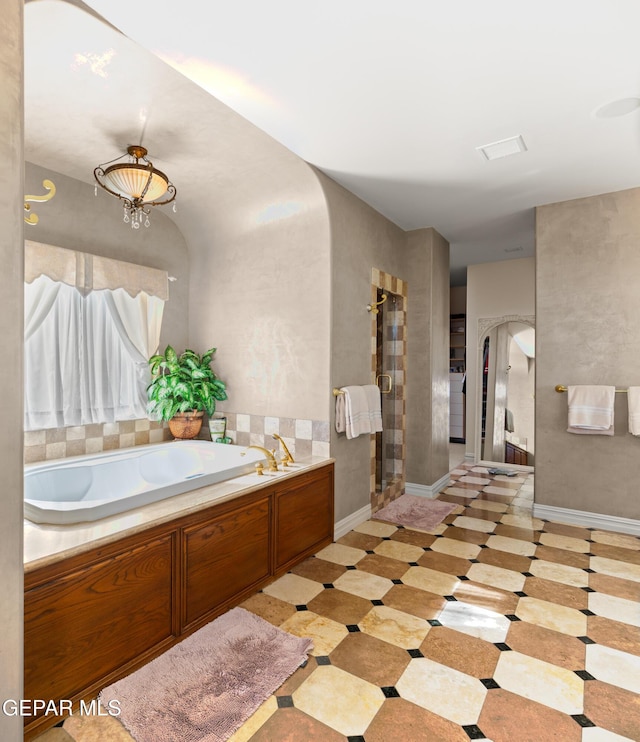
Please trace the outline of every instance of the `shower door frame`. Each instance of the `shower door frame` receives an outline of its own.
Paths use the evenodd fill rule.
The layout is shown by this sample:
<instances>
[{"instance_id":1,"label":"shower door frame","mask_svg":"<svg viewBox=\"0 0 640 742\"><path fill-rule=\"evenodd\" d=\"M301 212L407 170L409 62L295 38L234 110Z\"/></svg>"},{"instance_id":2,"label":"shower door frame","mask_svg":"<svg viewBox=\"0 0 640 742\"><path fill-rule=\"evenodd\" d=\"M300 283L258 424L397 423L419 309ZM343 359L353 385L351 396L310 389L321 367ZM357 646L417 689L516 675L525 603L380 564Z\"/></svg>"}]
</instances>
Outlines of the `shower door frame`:
<instances>
[{"instance_id":1,"label":"shower door frame","mask_svg":"<svg viewBox=\"0 0 640 742\"><path fill-rule=\"evenodd\" d=\"M394 369L391 374L393 382L393 394L395 409L392 415L385 415L383 406L383 433L370 436L371 456L370 496L372 513L387 505L404 493L406 477L406 378L407 356L407 282L381 270L372 268L371 305L375 305L379 289L396 295L402 299L402 307L398 314L398 334L394 349ZM389 430L389 425L393 426L393 441L396 477L381 492L376 485L376 435L382 435ZM371 363L372 383L376 383L378 371L378 315L371 311L371 333L372 359Z\"/></svg>"}]
</instances>

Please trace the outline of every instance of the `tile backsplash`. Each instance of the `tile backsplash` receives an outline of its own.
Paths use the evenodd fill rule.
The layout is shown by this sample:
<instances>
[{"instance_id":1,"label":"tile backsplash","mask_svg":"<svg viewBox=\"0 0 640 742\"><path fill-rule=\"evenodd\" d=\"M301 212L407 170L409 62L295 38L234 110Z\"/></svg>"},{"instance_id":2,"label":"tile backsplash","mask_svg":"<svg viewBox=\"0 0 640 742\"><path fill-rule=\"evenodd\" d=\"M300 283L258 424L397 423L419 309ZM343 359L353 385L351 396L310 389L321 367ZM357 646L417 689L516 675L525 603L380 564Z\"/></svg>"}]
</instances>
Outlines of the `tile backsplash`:
<instances>
[{"instance_id":1,"label":"tile backsplash","mask_svg":"<svg viewBox=\"0 0 640 742\"><path fill-rule=\"evenodd\" d=\"M24 432L24 464L43 461L173 440L166 423L142 419L96 424ZM329 422L225 412L227 419L227 434L238 446L258 445L268 448L279 447L279 443L270 435L275 432L282 436L294 457L305 458L311 455L329 457ZM206 420L198 437L209 441L210 435Z\"/></svg>"}]
</instances>

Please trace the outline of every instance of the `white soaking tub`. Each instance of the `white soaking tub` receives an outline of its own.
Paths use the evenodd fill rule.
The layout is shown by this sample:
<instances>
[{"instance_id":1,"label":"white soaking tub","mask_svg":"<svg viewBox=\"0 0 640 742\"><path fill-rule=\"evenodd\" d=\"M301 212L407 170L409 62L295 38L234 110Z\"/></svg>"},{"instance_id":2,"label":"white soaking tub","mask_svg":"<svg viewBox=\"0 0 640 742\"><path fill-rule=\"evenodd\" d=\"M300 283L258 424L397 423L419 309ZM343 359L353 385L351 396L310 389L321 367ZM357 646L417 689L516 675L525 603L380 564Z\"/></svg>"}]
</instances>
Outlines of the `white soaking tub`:
<instances>
[{"instance_id":1,"label":"white soaking tub","mask_svg":"<svg viewBox=\"0 0 640 742\"><path fill-rule=\"evenodd\" d=\"M195 440L187 440L148 445L26 466L24 481L24 512L27 519L36 523L67 524L96 520L123 512L192 490L252 472L256 462L266 459L261 451L240 446Z\"/></svg>"}]
</instances>

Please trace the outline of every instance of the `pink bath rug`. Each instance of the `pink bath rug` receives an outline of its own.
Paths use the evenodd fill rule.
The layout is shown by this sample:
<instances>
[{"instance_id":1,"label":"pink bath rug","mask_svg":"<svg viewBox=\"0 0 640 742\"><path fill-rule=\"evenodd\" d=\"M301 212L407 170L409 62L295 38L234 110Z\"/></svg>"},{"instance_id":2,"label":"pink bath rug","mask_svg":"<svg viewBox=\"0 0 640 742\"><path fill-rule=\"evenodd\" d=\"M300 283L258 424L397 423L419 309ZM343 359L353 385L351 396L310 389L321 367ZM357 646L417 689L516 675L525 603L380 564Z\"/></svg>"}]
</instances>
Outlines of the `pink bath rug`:
<instances>
[{"instance_id":1,"label":"pink bath rug","mask_svg":"<svg viewBox=\"0 0 640 742\"><path fill-rule=\"evenodd\" d=\"M398 524L406 527L429 531L433 529L439 524L455 509L456 505L446 502L413 495L404 494L385 507L373 514L372 518Z\"/></svg>"},{"instance_id":2,"label":"pink bath rug","mask_svg":"<svg viewBox=\"0 0 640 742\"><path fill-rule=\"evenodd\" d=\"M100 700L104 708L112 701L119 701L121 712L119 719L137 742L221 742L228 739L279 686L300 666L304 664L313 645L312 640L291 635L245 609L237 607L224 614L135 672L101 691Z\"/></svg>"}]
</instances>

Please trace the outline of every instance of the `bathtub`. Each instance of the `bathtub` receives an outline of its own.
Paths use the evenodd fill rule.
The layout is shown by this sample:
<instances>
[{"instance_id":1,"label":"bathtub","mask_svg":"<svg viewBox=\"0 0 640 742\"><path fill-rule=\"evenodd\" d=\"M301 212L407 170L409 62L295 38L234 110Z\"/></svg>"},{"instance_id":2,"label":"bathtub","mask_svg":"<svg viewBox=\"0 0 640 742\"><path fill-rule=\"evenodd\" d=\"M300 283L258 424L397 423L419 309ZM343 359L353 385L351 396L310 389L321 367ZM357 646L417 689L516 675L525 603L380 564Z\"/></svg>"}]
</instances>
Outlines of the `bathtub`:
<instances>
[{"instance_id":1,"label":"bathtub","mask_svg":"<svg viewBox=\"0 0 640 742\"><path fill-rule=\"evenodd\" d=\"M266 459L261 451L240 446L189 440L167 442L25 466L24 487L24 514L27 519L36 523L65 524L96 520L123 512L201 487L253 472L256 462Z\"/></svg>"}]
</instances>

